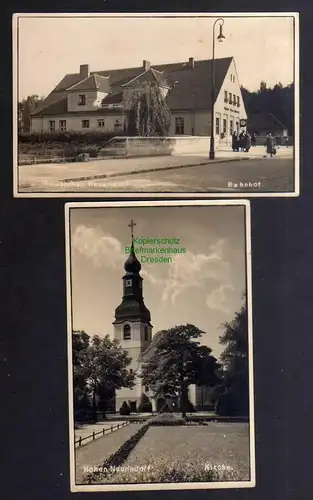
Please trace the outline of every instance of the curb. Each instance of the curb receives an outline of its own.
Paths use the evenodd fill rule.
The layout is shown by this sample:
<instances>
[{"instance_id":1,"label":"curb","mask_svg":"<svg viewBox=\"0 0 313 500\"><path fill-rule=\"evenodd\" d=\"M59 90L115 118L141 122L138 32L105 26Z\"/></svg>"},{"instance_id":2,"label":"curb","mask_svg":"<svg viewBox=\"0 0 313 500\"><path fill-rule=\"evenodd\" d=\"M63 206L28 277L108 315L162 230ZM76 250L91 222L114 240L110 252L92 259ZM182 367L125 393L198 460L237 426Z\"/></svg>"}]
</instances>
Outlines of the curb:
<instances>
[{"instance_id":1,"label":"curb","mask_svg":"<svg viewBox=\"0 0 313 500\"><path fill-rule=\"evenodd\" d=\"M187 168L207 165L212 163L215 164L229 162L241 161L250 160L250 157L239 157L241 158L236 158L213 160L207 160L203 162L181 165L176 165L164 167L155 167L147 169L135 170L128 172L121 172L109 174L101 174L92 176L88 176L73 178L67 178L59 181L62 183L76 182L92 180L111 178L123 176L133 175L154 172L162 170L169 170Z\"/></svg>"}]
</instances>

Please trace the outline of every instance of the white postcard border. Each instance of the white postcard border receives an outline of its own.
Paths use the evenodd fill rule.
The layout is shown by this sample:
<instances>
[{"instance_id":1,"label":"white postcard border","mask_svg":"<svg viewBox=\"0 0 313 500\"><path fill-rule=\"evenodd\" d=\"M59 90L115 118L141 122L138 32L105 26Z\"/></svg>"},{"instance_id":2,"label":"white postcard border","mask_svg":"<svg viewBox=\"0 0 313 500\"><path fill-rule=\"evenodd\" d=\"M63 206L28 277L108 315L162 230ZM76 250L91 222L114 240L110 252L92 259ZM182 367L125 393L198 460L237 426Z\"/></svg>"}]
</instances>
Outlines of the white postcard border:
<instances>
[{"instance_id":1,"label":"white postcard border","mask_svg":"<svg viewBox=\"0 0 313 500\"><path fill-rule=\"evenodd\" d=\"M251 217L249 200L192 200L170 201L145 201L101 202L70 202L65 204L65 227L66 261L67 315L68 378L69 437L70 475L70 488L72 492L85 492L96 491L101 492L116 491L179 490L221 489L242 488L251 488L256 486L255 446L254 382L253 355L253 333L252 280L251 245ZM93 208L148 207L153 206L245 206L246 270L248 325L249 371L249 397L250 411L249 415L250 445L250 481L246 481L179 483L127 484L77 485L75 481L75 460L73 396L72 349L72 310L70 236L70 210L77 208Z\"/></svg>"},{"instance_id":2,"label":"white postcard border","mask_svg":"<svg viewBox=\"0 0 313 500\"><path fill-rule=\"evenodd\" d=\"M186 13L175 12L169 13L127 13L122 13L14 13L12 19L12 41L13 73L12 77L13 85L13 161L13 197L18 198L89 198L116 199L145 198L149 197L158 198L178 199L195 198L201 199L214 198L267 198L272 197L281 198L298 197L300 193L300 131L299 70L299 12L224 12L220 13L210 12L194 13L196 12ZM215 18L220 16L227 17L294 17L294 87L295 91L294 100L294 191L290 192L225 192L189 193L171 192L166 193L158 192L81 192L77 191L69 192L19 192L18 158L18 83L17 79L18 71L18 19L24 17L38 17L42 18L61 17L101 17L106 18L113 17L200 17Z\"/></svg>"}]
</instances>

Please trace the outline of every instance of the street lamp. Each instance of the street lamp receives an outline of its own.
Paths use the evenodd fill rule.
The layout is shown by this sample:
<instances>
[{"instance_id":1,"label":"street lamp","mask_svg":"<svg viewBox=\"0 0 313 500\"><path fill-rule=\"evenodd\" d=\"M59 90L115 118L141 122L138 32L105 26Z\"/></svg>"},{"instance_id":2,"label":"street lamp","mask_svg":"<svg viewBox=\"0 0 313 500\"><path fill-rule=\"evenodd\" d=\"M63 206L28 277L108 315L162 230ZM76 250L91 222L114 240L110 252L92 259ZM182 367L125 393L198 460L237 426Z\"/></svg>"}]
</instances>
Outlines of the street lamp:
<instances>
[{"instance_id":1,"label":"street lamp","mask_svg":"<svg viewBox=\"0 0 313 500\"><path fill-rule=\"evenodd\" d=\"M213 48L212 53L213 51L212 60L212 75L211 98L211 130L210 145L210 149L209 158L213 160L215 159L215 152L214 129L215 123L214 116L214 112L215 90L215 27L218 22L220 22L219 26L220 30L217 40L221 42L226 38L223 34L223 30L224 18L217 18L213 25Z\"/></svg>"}]
</instances>

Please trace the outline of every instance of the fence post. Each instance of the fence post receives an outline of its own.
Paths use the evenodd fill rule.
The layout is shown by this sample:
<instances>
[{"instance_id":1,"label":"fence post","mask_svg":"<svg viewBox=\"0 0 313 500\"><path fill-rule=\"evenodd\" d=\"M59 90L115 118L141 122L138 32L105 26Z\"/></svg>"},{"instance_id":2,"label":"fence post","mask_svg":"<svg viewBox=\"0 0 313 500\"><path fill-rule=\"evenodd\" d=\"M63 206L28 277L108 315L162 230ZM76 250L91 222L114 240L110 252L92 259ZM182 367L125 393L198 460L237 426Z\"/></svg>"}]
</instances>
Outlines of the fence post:
<instances>
[{"instance_id":1,"label":"fence post","mask_svg":"<svg viewBox=\"0 0 313 500\"><path fill-rule=\"evenodd\" d=\"M79 445L80 447L82 442L82 438L80 435L79 441Z\"/></svg>"},{"instance_id":2,"label":"fence post","mask_svg":"<svg viewBox=\"0 0 313 500\"><path fill-rule=\"evenodd\" d=\"M93 431L93 441L95 438L95 431Z\"/></svg>"}]
</instances>

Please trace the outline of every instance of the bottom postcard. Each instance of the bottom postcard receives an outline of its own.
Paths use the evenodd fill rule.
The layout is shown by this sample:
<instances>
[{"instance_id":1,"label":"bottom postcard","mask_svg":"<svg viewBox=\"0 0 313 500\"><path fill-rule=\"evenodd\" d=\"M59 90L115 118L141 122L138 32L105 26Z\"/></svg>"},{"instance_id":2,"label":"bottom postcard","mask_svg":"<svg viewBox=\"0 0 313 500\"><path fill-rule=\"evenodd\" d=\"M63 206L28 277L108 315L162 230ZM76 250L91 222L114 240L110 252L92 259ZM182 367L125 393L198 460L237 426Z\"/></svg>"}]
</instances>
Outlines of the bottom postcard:
<instances>
[{"instance_id":1,"label":"bottom postcard","mask_svg":"<svg viewBox=\"0 0 313 500\"><path fill-rule=\"evenodd\" d=\"M70 476L71 491L166 490L224 488L245 488L255 486L255 467L251 265L250 206L246 200L221 201L174 201L105 202L82 202L65 204L68 319Z\"/></svg>"}]
</instances>

